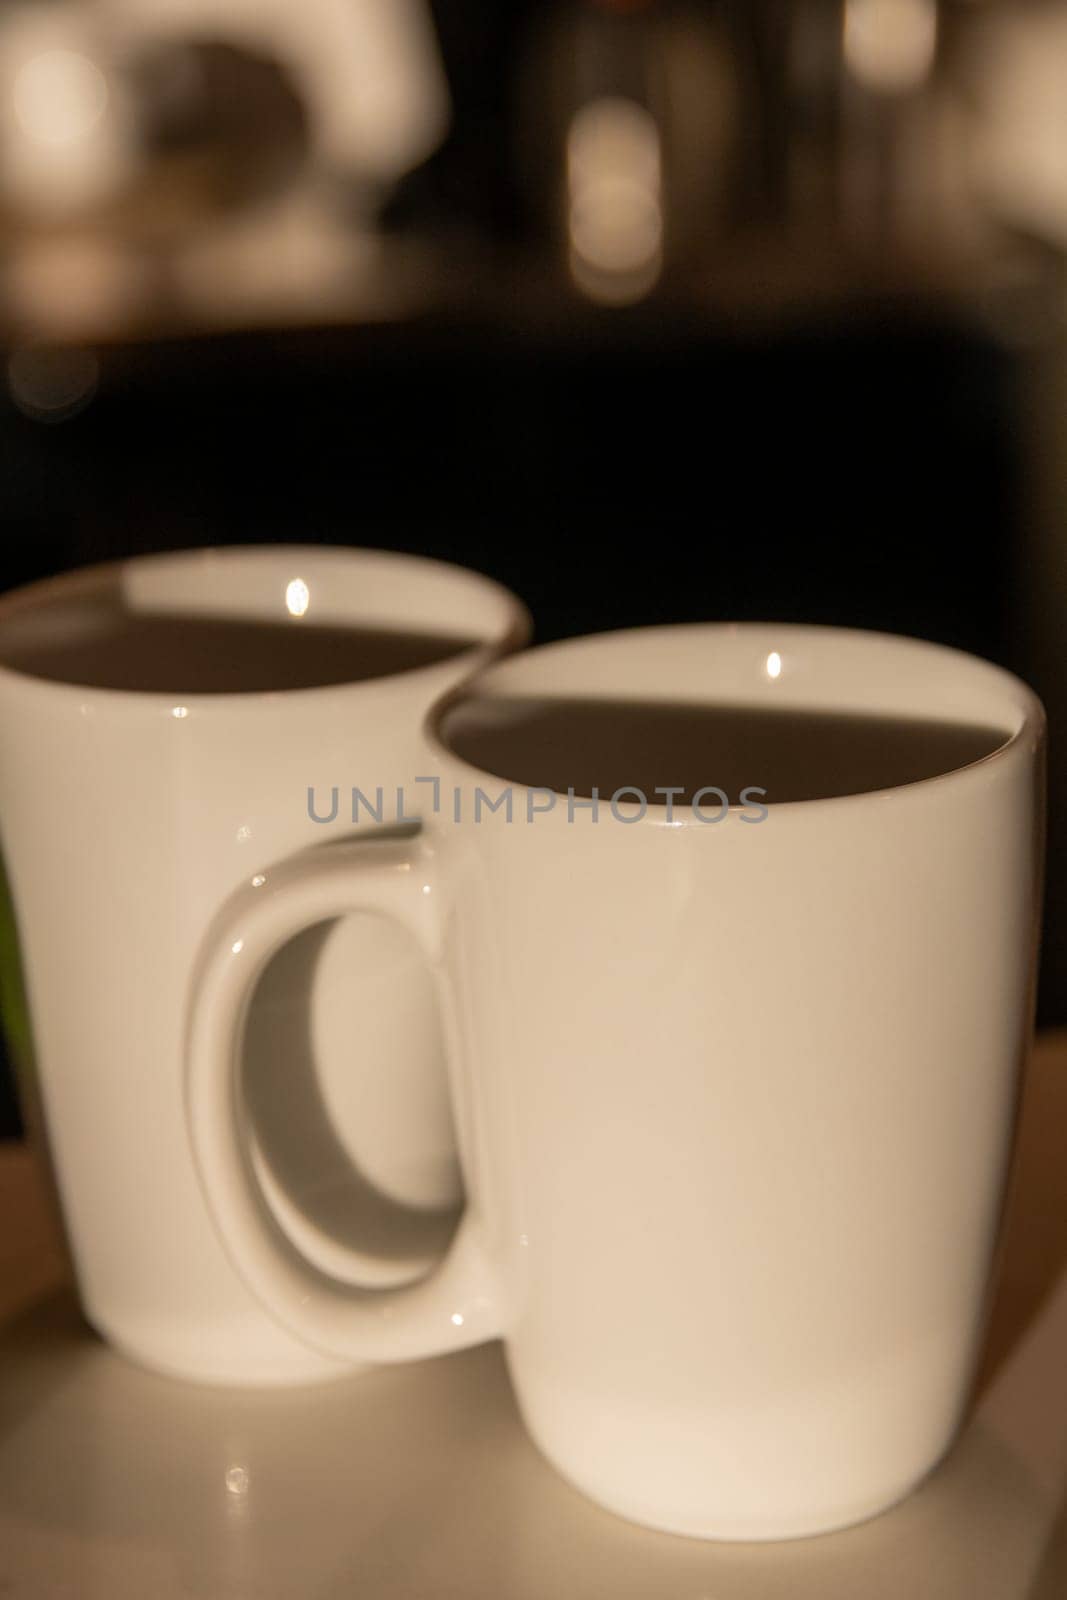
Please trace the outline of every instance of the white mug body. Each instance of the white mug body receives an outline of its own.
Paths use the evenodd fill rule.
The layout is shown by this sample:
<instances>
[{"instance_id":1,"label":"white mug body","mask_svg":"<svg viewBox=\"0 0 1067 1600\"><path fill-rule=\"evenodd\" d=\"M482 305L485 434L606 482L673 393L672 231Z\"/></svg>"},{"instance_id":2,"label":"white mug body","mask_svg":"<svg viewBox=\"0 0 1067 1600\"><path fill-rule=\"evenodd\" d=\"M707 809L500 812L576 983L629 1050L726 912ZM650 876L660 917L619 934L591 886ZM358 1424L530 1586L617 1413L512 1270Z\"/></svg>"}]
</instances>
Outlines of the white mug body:
<instances>
[{"instance_id":1,"label":"white mug body","mask_svg":"<svg viewBox=\"0 0 1067 1600\"><path fill-rule=\"evenodd\" d=\"M1032 691L1006 672L954 650L903 638L816 627L725 624L626 631L540 647L490 667L467 692L508 721L516 701L654 702L963 728L976 754L874 786L824 786L818 798L768 794L766 807L604 794L529 787L536 757L512 770L455 737L455 696L431 712L417 772L438 782L422 835L374 855L359 843L313 865L290 863L264 891L249 885L231 902L196 975L187 1067L191 1134L208 1203L236 1268L286 1328L335 1357L407 1360L499 1335L529 1432L564 1476L609 1510L666 1531L705 1538L770 1539L822 1533L878 1513L911 1490L948 1450L964 1413L982 1338L1023 1065L1031 1032L1043 845L1044 714ZM234 1051L249 985L272 950L302 924L358 907L398 918L427 950L442 1000L467 1210L443 1265L416 1288L358 1300L276 1245L254 1203L231 1113ZM719 780L709 736L707 786Z\"/></svg>"},{"instance_id":2,"label":"white mug body","mask_svg":"<svg viewBox=\"0 0 1067 1600\"><path fill-rule=\"evenodd\" d=\"M425 712L442 693L526 636L521 604L491 580L442 563L375 551L296 546L207 550L141 558L64 575L0 599L0 831L32 1033L32 1099L39 1105L86 1316L114 1346L153 1369L201 1381L274 1384L332 1376L345 1368L290 1338L251 1296L219 1246L195 1179L185 1126L181 1069L188 977L205 932L234 887L281 858L376 828L372 815L340 794L334 816L323 802L340 774L383 788L382 821L397 821L395 788L409 770ZM451 1122L439 1077L439 1021L419 951L372 918L320 929L322 949L302 964L285 951L263 993L262 1060L249 1060L243 1107L250 1149L281 1219L308 1249L335 1250L329 1219L354 1177L350 1158L373 1148L368 1190L425 1210L397 1232L398 1257L390 1258L385 1222L357 1265L368 1282L396 1282L424 1268L442 1228L429 1209L455 1201L456 1171ZM37 677L4 664L5 639L35 627L47 645L50 616L81 604L118 604L129 612L283 624L401 630L455 639L456 651L419 667L361 681L260 692L145 692ZM384 1105L359 1086L378 1078L387 1041L394 1099ZM269 1088L285 1072L299 1085L278 1112ZM282 1052L302 1039L302 1072Z\"/></svg>"},{"instance_id":3,"label":"white mug body","mask_svg":"<svg viewBox=\"0 0 1067 1600\"><path fill-rule=\"evenodd\" d=\"M679 806L669 822L664 804L570 805L515 790L511 822L500 810L439 828L441 860L459 873L449 959L486 1138L469 1140L481 1178L469 1186L488 1225L503 1291L507 1359L527 1427L559 1470L608 1508L671 1532L736 1539L805 1535L856 1521L899 1499L940 1459L958 1427L978 1352L1032 1007L1042 839L1042 712L1025 686L987 664L913 641L832 630L746 626L647 630L545 647L489 671L479 695L688 700L855 715L938 719L1002 730L1001 748L968 768L886 790L753 809ZM498 793L507 775L478 774L443 756L444 786Z\"/></svg>"}]
</instances>

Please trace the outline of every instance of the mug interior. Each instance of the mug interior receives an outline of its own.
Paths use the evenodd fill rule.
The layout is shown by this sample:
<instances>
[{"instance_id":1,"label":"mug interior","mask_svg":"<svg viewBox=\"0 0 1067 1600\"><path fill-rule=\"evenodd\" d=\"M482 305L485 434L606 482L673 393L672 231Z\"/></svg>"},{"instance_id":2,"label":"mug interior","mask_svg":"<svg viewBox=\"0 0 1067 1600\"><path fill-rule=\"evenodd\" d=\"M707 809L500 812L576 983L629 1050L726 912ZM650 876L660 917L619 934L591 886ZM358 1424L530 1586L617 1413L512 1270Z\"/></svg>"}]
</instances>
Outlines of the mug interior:
<instances>
[{"instance_id":1,"label":"mug interior","mask_svg":"<svg viewBox=\"0 0 1067 1600\"><path fill-rule=\"evenodd\" d=\"M497 649L522 642L527 632L524 609L506 590L482 575L435 561L387 552L307 546L208 549L145 557L69 573L28 586L0 598L0 669L84 687L170 693L317 687L416 669L469 652ZM256 681L256 655L265 681Z\"/></svg>"},{"instance_id":2,"label":"mug interior","mask_svg":"<svg viewBox=\"0 0 1067 1600\"><path fill-rule=\"evenodd\" d=\"M672 721L676 750L704 741L707 752L758 750L809 774L780 790L781 800L830 798L891 788L960 770L1001 752L1029 726L1036 732L1043 721L1039 703L1027 687L1002 669L953 649L904 637L833 628L766 624L711 624L628 630L546 645L494 666L431 713L430 734L454 760L477 774L563 794L587 795L598 749L617 780L652 798L650 785L635 781L638 767L661 769L657 784L680 781L667 762ZM574 766L588 775L578 783L562 782L561 751L566 742L575 753ZM756 769L746 781L762 781ZM718 781L709 773L699 783Z\"/></svg>"}]
</instances>

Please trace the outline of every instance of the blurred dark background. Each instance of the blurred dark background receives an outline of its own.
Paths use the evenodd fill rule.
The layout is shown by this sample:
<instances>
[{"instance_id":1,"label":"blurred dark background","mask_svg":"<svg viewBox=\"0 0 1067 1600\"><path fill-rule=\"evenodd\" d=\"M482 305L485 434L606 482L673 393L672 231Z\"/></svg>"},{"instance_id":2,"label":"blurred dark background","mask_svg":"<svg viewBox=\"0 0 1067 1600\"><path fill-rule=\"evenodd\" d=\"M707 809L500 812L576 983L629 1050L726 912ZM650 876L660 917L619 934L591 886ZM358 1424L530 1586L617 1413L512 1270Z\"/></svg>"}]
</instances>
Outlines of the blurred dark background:
<instances>
[{"instance_id":1,"label":"blurred dark background","mask_svg":"<svg viewBox=\"0 0 1067 1600\"><path fill-rule=\"evenodd\" d=\"M142 21L90 3L23 7L0 19L0 278L0 579L4 588L87 562L176 547L270 541L362 544L433 555L481 569L515 589L533 610L538 638L658 621L736 618L840 623L925 636L978 652L1030 677L1049 705L1053 741L1050 868L1040 1007L1043 1020L1067 1019L1067 847L1059 829L1067 783L1057 752L1067 699L1059 641L1064 622L1067 351L1061 310L1067 198L1055 185L1058 84L1037 72L1067 8L907 0L622 0L541 5L396 0L386 29L379 3L352 0L360 27L336 33L335 8L306 3L282 31L266 9L259 30L205 0L175 16L146 0ZM19 1127L7 1073L0 1074L0 1133Z\"/></svg>"}]
</instances>

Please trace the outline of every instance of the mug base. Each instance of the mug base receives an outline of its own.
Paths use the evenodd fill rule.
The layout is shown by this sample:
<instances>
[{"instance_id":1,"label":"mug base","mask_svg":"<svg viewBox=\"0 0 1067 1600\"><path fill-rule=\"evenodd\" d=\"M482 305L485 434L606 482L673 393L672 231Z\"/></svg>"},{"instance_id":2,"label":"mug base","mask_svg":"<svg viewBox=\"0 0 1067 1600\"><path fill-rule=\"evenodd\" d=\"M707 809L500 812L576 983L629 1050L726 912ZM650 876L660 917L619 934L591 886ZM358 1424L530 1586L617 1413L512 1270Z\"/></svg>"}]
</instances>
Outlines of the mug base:
<instances>
[{"instance_id":1,"label":"mug base","mask_svg":"<svg viewBox=\"0 0 1067 1600\"><path fill-rule=\"evenodd\" d=\"M692 1518L658 1511L582 1477L560 1461L524 1415L527 1432L547 1463L573 1488L606 1511L626 1521L657 1532L705 1542L728 1543L770 1543L796 1541L833 1534L872 1520L894 1509L917 1491L936 1471L950 1451L952 1440L930 1464L876 1493L848 1502L781 1516L718 1517L713 1514Z\"/></svg>"},{"instance_id":2,"label":"mug base","mask_svg":"<svg viewBox=\"0 0 1067 1600\"><path fill-rule=\"evenodd\" d=\"M269 1360L184 1362L178 1357L160 1354L124 1337L115 1335L96 1322L89 1323L101 1340L119 1355L141 1369L166 1379L218 1388L269 1389L306 1387L335 1382L371 1369L367 1364L336 1364L309 1351L306 1360L299 1356L283 1363Z\"/></svg>"}]
</instances>

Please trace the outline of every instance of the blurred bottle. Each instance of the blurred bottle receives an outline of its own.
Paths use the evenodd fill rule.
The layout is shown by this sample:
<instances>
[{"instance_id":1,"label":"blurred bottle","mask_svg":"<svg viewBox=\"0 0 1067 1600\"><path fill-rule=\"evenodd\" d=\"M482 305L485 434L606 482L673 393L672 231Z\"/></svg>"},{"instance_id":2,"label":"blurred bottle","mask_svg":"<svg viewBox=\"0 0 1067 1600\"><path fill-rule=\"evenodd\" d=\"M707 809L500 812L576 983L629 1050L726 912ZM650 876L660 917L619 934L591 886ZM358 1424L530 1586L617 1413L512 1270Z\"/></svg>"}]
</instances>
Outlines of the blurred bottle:
<instances>
[{"instance_id":1,"label":"blurred bottle","mask_svg":"<svg viewBox=\"0 0 1067 1600\"><path fill-rule=\"evenodd\" d=\"M967 175L969 130L967 106L950 71L958 31L957 18L971 6L940 0L751 0L751 21L761 73L754 94L764 109L772 213L787 231L857 257L876 260L895 257L919 267L943 254L970 249L979 223Z\"/></svg>"},{"instance_id":2,"label":"blurred bottle","mask_svg":"<svg viewBox=\"0 0 1067 1600\"><path fill-rule=\"evenodd\" d=\"M1067 3L1063 0L999 0L970 6L964 47L959 54L959 73L972 109L971 177L982 206L1008 226L1067 250Z\"/></svg>"},{"instance_id":3,"label":"blurred bottle","mask_svg":"<svg viewBox=\"0 0 1067 1600\"><path fill-rule=\"evenodd\" d=\"M1067 1014L1067 666L1063 643L1067 622L1067 0L1000 0L973 6L957 69L971 109L970 183L983 215L1017 243L1016 268L989 307L989 324L1012 354L1017 402L1017 501L1008 599L1018 655L1012 664L1028 676L1045 703L1049 719L1046 915L1042 955L1042 1010L1050 1020L1061 1021Z\"/></svg>"},{"instance_id":4,"label":"blurred bottle","mask_svg":"<svg viewBox=\"0 0 1067 1600\"><path fill-rule=\"evenodd\" d=\"M666 274L698 258L727 222L735 201L740 133L735 63L721 8L677 0L578 0L555 8L528 37L519 91L520 161L531 208L579 291L592 300L617 306L647 297Z\"/></svg>"}]
</instances>

